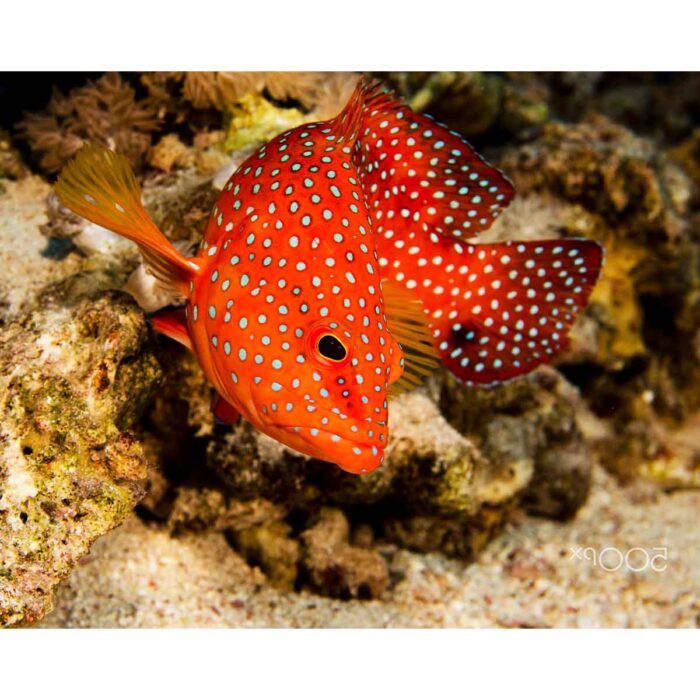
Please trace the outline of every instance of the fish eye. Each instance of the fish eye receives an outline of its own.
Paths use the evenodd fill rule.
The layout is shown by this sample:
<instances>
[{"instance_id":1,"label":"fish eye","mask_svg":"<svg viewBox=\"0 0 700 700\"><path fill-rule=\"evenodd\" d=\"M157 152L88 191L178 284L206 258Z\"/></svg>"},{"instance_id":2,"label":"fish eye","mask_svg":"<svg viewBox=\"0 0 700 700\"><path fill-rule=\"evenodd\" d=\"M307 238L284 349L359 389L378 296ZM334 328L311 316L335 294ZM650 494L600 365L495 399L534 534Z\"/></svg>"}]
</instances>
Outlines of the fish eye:
<instances>
[{"instance_id":1,"label":"fish eye","mask_svg":"<svg viewBox=\"0 0 700 700\"><path fill-rule=\"evenodd\" d=\"M318 366L338 370L350 362L352 353L352 344L348 342L351 334L342 329L338 323L327 323L323 322L315 324L309 329L306 341L306 349L307 357L313 361ZM348 341L343 337L347 335Z\"/></svg>"},{"instance_id":2,"label":"fish eye","mask_svg":"<svg viewBox=\"0 0 700 700\"><path fill-rule=\"evenodd\" d=\"M329 334L322 334L317 341L317 350L322 357L333 362L342 362L347 356L347 350L344 344L335 335Z\"/></svg>"}]
</instances>

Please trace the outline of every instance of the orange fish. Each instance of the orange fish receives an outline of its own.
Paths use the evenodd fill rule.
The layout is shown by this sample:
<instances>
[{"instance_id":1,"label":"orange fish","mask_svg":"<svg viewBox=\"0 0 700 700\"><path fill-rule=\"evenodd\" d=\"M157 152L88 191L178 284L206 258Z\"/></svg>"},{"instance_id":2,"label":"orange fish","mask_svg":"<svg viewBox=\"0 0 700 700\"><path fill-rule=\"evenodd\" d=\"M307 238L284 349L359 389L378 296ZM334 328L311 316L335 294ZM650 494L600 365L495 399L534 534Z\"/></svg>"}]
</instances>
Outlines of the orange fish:
<instances>
[{"instance_id":1,"label":"orange fish","mask_svg":"<svg viewBox=\"0 0 700 700\"><path fill-rule=\"evenodd\" d=\"M513 186L500 172L480 158L464 138L425 115L417 115L399 98L374 90L366 99L355 160L372 217L382 277L397 282L422 302L435 347L447 369L467 384L492 385L529 372L567 347L569 328L585 305L600 273L603 249L597 242L580 239L523 241L476 245L472 240L489 227L514 196Z\"/></svg>"},{"instance_id":2,"label":"orange fish","mask_svg":"<svg viewBox=\"0 0 700 700\"><path fill-rule=\"evenodd\" d=\"M565 347L567 329L586 301L600 268L600 248L594 242L566 240L477 246L458 239L484 230L512 196L512 187L499 172L481 160L461 137L413 110L376 84L362 79L342 114L334 119L300 126L273 139L241 164L222 191L210 217L198 255L189 258L177 251L157 228L141 204L139 186L125 159L101 147L85 146L61 174L55 190L64 204L76 213L138 243L151 274L185 301L184 311L163 311L152 316L155 329L190 347L218 394L216 415L230 423L242 415L260 430L304 454L336 463L351 473L369 472L381 465L388 434L388 396L418 384L436 365L437 354L458 377L470 383L492 383L529 371Z\"/></svg>"}]
</instances>

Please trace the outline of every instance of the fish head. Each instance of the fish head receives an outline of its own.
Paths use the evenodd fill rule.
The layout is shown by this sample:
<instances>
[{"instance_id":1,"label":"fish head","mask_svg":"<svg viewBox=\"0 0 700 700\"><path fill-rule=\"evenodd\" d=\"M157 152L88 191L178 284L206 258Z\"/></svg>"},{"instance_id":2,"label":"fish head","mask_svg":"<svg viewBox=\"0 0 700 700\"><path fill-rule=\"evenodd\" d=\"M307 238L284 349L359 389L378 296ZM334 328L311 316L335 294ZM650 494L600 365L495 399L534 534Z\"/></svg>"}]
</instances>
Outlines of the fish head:
<instances>
[{"instance_id":1,"label":"fish head","mask_svg":"<svg viewBox=\"0 0 700 700\"><path fill-rule=\"evenodd\" d=\"M346 471L357 473L371 472L381 464L388 435L388 387L401 373L402 351L389 331L384 315L379 283L367 285L364 293L350 292L331 277L325 280L311 273L305 286L301 280L291 290L293 298L283 304L284 317L276 319L276 338L259 336L265 343L251 359L258 368L249 387L253 410L250 419L263 431L302 453L337 464Z\"/></svg>"},{"instance_id":2,"label":"fish head","mask_svg":"<svg viewBox=\"0 0 700 700\"><path fill-rule=\"evenodd\" d=\"M275 237L260 226L246 228L222 239L220 248L212 253L211 264L197 292L200 307L190 315L195 336L201 330L196 352L201 360L206 353L220 394L264 433L307 455L337 464L352 473L367 473L381 465L388 435L388 386L402 374L402 350L388 328L376 256L365 226L352 233L325 230L304 237L296 228Z\"/></svg>"},{"instance_id":3,"label":"fish head","mask_svg":"<svg viewBox=\"0 0 700 700\"><path fill-rule=\"evenodd\" d=\"M373 228L346 131L330 123L308 124L280 135L243 163L222 192L209 222L202 254L208 265L195 294L202 301L199 316L205 320L206 336L196 342L200 363L209 368L204 355L211 353L213 369L209 372L222 396L260 430L304 454L335 463L351 473L369 472L381 465L388 435L388 388L404 374L402 348L392 333L394 315L389 319ZM216 335L216 347L212 347L211 335Z\"/></svg>"}]
</instances>

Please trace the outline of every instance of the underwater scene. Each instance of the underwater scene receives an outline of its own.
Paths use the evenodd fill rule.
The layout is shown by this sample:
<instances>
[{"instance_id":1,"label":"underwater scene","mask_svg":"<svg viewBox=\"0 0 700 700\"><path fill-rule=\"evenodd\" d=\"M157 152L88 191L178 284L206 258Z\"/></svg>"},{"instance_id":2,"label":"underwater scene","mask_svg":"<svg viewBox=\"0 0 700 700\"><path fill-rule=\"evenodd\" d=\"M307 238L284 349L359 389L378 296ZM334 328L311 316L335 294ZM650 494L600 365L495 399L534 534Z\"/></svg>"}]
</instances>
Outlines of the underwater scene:
<instances>
[{"instance_id":1,"label":"underwater scene","mask_svg":"<svg viewBox=\"0 0 700 700\"><path fill-rule=\"evenodd\" d=\"M700 619L700 73L234 72L0 73L0 626L54 628L241 627L459 627L464 628L699 627Z\"/></svg>"}]
</instances>

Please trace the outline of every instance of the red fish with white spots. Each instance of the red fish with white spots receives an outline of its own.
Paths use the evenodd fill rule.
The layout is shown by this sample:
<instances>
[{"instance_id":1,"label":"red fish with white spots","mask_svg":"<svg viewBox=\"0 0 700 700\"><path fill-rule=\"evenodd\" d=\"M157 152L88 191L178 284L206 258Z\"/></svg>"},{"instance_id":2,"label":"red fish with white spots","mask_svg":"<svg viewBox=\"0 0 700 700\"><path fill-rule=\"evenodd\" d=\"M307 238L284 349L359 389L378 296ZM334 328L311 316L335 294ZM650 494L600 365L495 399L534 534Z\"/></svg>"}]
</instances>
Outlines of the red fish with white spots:
<instances>
[{"instance_id":1,"label":"red fish with white spots","mask_svg":"<svg viewBox=\"0 0 700 700\"><path fill-rule=\"evenodd\" d=\"M361 134L355 158L372 215L382 276L399 283L422 301L435 346L445 364L455 376L469 384L492 384L525 374L566 348L569 328L586 303L599 274L603 250L597 242L578 239L516 242L479 245L467 241L487 229L512 199L514 188L499 171L481 159L463 138L426 116L418 115L394 96L372 90L365 99Z\"/></svg>"},{"instance_id":2,"label":"red fish with white spots","mask_svg":"<svg viewBox=\"0 0 700 700\"><path fill-rule=\"evenodd\" d=\"M244 162L227 183L210 217L199 254L189 259L177 251L157 228L141 205L138 185L125 160L105 149L86 146L63 172L55 188L64 204L79 214L137 242L152 273L186 301L184 312L160 312L153 317L154 327L191 348L218 393L217 416L233 421L239 413L264 432L307 455L334 462L350 472L369 472L381 464L388 434L388 392L416 385L435 365L436 352L455 375L471 383L493 383L528 371L564 348L568 328L591 290L600 266L600 247L587 241L551 241L478 246L458 240L484 230L512 195L512 188L498 171L484 163L460 137L362 80L344 111L334 120L304 125L275 138Z\"/></svg>"}]
</instances>

